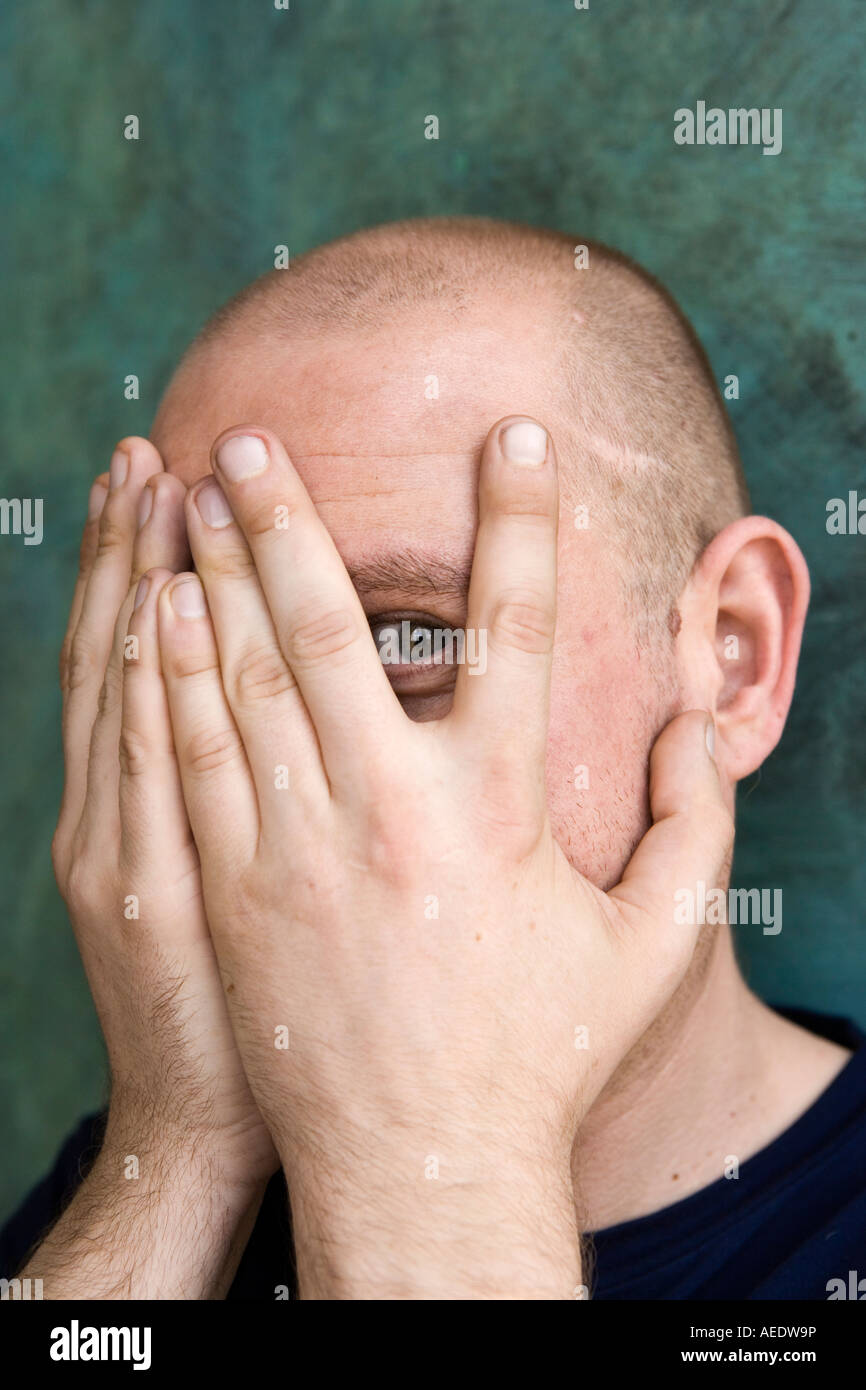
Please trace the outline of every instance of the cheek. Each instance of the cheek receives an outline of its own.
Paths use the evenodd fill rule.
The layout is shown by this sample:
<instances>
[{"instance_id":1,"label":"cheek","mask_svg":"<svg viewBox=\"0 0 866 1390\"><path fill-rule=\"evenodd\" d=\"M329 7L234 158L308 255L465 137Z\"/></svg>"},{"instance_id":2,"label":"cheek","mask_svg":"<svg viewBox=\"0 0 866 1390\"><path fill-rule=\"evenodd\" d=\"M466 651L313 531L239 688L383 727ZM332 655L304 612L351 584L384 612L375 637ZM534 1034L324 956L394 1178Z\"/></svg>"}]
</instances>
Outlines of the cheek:
<instances>
[{"instance_id":1,"label":"cheek","mask_svg":"<svg viewBox=\"0 0 866 1390\"><path fill-rule=\"evenodd\" d=\"M647 779L649 751L661 725L650 711L648 672L641 670L633 650L629 656L613 647L584 641L578 636L559 650L554 666L547 762L548 803L554 835L574 867L602 889L615 885L649 822Z\"/></svg>"}]
</instances>

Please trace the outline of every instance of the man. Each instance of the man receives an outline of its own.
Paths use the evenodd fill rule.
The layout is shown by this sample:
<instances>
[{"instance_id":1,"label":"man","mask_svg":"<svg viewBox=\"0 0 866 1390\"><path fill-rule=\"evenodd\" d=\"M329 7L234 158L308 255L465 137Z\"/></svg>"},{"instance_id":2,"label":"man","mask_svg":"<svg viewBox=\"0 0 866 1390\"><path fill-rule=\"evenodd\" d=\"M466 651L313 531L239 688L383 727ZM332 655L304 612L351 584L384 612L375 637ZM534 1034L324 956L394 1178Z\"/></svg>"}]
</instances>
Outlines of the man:
<instances>
[{"instance_id":1,"label":"man","mask_svg":"<svg viewBox=\"0 0 866 1390\"><path fill-rule=\"evenodd\" d=\"M43 1279L46 1297L567 1298L826 1297L827 1281L854 1266L866 1225L861 1159L866 1128L866 1064L858 1030L839 1021L784 1017L751 995L736 967L728 925L677 904L728 884L736 783L759 767L782 735L809 597L806 565L793 539L770 519L752 516L731 431L704 355L674 303L650 278L615 253L590 245L588 268L565 235L484 221L443 220L385 226L326 246L258 282L218 314L179 365L148 440L124 439L95 487L62 667L67 778L53 854L106 1037L113 1085L107 1116L85 1124L6 1234L6 1265ZM476 662L379 657L405 622L412 634L464 629Z\"/></svg>"}]
</instances>

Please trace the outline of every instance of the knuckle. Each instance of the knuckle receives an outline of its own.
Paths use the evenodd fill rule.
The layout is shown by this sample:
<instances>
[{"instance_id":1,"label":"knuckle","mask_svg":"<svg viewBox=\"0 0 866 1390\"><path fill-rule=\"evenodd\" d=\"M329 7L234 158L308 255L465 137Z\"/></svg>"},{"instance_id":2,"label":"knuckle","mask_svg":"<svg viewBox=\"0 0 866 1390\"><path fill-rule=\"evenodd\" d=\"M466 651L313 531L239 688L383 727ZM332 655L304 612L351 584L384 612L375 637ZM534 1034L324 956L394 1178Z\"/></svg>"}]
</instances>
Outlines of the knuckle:
<instances>
[{"instance_id":1,"label":"knuckle","mask_svg":"<svg viewBox=\"0 0 866 1390\"><path fill-rule=\"evenodd\" d=\"M310 618L296 626L289 636L290 659L301 665L311 666L333 658L352 646L359 634L359 626L356 615L346 608L329 610Z\"/></svg>"},{"instance_id":2,"label":"knuckle","mask_svg":"<svg viewBox=\"0 0 866 1390\"><path fill-rule=\"evenodd\" d=\"M291 673L278 649L268 647L253 650L244 654L230 677L230 690L231 702L243 705L254 704L263 699L275 697L291 689L294 683Z\"/></svg>"},{"instance_id":3,"label":"knuckle","mask_svg":"<svg viewBox=\"0 0 866 1390\"><path fill-rule=\"evenodd\" d=\"M492 505L498 518L523 523L530 527L536 526L543 531L549 531L555 522L557 512L555 494L549 487L528 489L524 486L499 490L492 499Z\"/></svg>"},{"instance_id":4,"label":"knuckle","mask_svg":"<svg viewBox=\"0 0 866 1390\"><path fill-rule=\"evenodd\" d=\"M541 827L535 812L527 806L526 781L516 757L510 751L508 755L486 760L471 803L471 816L485 843L494 854L503 851L510 856L524 857L537 843ZM515 730L515 754L519 736Z\"/></svg>"},{"instance_id":5,"label":"knuckle","mask_svg":"<svg viewBox=\"0 0 866 1390\"><path fill-rule=\"evenodd\" d=\"M121 774L128 777L137 777L143 774L148 768L150 764L149 753L149 743L142 734L126 725L121 728L119 739L119 762Z\"/></svg>"},{"instance_id":6,"label":"knuckle","mask_svg":"<svg viewBox=\"0 0 866 1390\"><path fill-rule=\"evenodd\" d=\"M353 850L352 858L362 860L377 877L393 885L415 885L425 873L425 866L439 861L451 841L453 826L442 821L413 776L397 773L390 783L390 795L371 794L365 801L357 855Z\"/></svg>"},{"instance_id":7,"label":"knuckle","mask_svg":"<svg viewBox=\"0 0 866 1390\"><path fill-rule=\"evenodd\" d=\"M97 717L101 719L112 716L119 707L122 696L122 684L116 672L110 666L106 673L100 688L97 711Z\"/></svg>"},{"instance_id":8,"label":"knuckle","mask_svg":"<svg viewBox=\"0 0 866 1390\"><path fill-rule=\"evenodd\" d=\"M59 683L61 691L66 694L68 686L71 646L72 645L71 638L67 636L63 643L59 654L58 665L58 671Z\"/></svg>"},{"instance_id":9,"label":"knuckle","mask_svg":"<svg viewBox=\"0 0 866 1390\"><path fill-rule=\"evenodd\" d=\"M91 681L97 670L97 662L96 653L91 643L78 633L70 644L66 658L65 673L67 693L72 693Z\"/></svg>"},{"instance_id":10,"label":"knuckle","mask_svg":"<svg viewBox=\"0 0 866 1390\"><path fill-rule=\"evenodd\" d=\"M97 517L86 522L78 555L77 578L81 580L86 579L92 569L95 555L98 546L99 522Z\"/></svg>"},{"instance_id":11,"label":"knuckle","mask_svg":"<svg viewBox=\"0 0 866 1390\"><path fill-rule=\"evenodd\" d=\"M246 580L256 574L256 567L249 549L245 546L230 545L220 550L209 558L208 562L214 573L223 579L236 580L234 579Z\"/></svg>"},{"instance_id":12,"label":"knuckle","mask_svg":"<svg viewBox=\"0 0 866 1390\"><path fill-rule=\"evenodd\" d=\"M95 873L89 861L82 854L77 854L73 858L68 871L65 890L65 899L73 914L80 914L93 908L98 898L99 887Z\"/></svg>"},{"instance_id":13,"label":"knuckle","mask_svg":"<svg viewBox=\"0 0 866 1390\"><path fill-rule=\"evenodd\" d=\"M206 679L219 672L219 664L212 652L193 651L180 653L172 652L168 658L168 667L173 677L180 681Z\"/></svg>"},{"instance_id":14,"label":"knuckle","mask_svg":"<svg viewBox=\"0 0 866 1390\"><path fill-rule=\"evenodd\" d=\"M298 511L297 505L286 499L270 496L259 501L251 503L244 516L244 528L247 534L254 537L263 537L277 532L277 509L279 508L281 516L281 529L292 522Z\"/></svg>"},{"instance_id":15,"label":"knuckle","mask_svg":"<svg viewBox=\"0 0 866 1390\"><path fill-rule=\"evenodd\" d=\"M107 502L101 520L97 544L97 561L103 561L125 550L129 537L129 525L125 522Z\"/></svg>"},{"instance_id":16,"label":"knuckle","mask_svg":"<svg viewBox=\"0 0 866 1390\"><path fill-rule=\"evenodd\" d=\"M419 870L424 863L427 849L422 837L412 824L406 824L405 816L399 821L377 817L368 830L366 846L366 863L377 878L396 887L411 887L418 881Z\"/></svg>"},{"instance_id":17,"label":"knuckle","mask_svg":"<svg viewBox=\"0 0 866 1390\"><path fill-rule=\"evenodd\" d=\"M184 745L182 759L184 766L194 775L211 773L234 762L238 757L240 749L238 737L234 730L225 728L220 730L204 729L197 731L189 737Z\"/></svg>"},{"instance_id":18,"label":"knuckle","mask_svg":"<svg viewBox=\"0 0 866 1390\"><path fill-rule=\"evenodd\" d=\"M555 626L555 615L552 604L548 604L537 595L529 593L514 593L502 597L495 606L490 625L491 638L500 647L532 654L548 654L552 648Z\"/></svg>"},{"instance_id":19,"label":"knuckle","mask_svg":"<svg viewBox=\"0 0 866 1390\"><path fill-rule=\"evenodd\" d=\"M63 891L68 855L68 837L59 823L51 840L51 861L55 877L59 887Z\"/></svg>"},{"instance_id":20,"label":"knuckle","mask_svg":"<svg viewBox=\"0 0 866 1390\"><path fill-rule=\"evenodd\" d=\"M302 520L304 512L303 499L288 492L268 492L263 496L255 496L246 500L243 512L243 528L250 537L266 537L284 535Z\"/></svg>"}]
</instances>

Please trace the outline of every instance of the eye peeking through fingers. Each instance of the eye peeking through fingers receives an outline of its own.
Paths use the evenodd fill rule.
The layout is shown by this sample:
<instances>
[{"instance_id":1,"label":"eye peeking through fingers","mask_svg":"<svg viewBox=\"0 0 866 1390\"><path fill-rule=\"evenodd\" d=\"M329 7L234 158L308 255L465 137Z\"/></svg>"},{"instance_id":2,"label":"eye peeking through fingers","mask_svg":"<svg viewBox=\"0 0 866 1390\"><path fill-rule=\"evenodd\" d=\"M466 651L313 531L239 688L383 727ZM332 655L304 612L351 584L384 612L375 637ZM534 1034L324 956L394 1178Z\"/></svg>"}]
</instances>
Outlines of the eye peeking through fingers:
<instances>
[{"instance_id":1,"label":"eye peeking through fingers","mask_svg":"<svg viewBox=\"0 0 866 1390\"><path fill-rule=\"evenodd\" d=\"M369 620L371 631L381 661L396 692L417 695L428 692L437 694L453 686L458 666L467 659L465 633L462 627L450 626L429 614L400 612L371 616Z\"/></svg>"}]
</instances>

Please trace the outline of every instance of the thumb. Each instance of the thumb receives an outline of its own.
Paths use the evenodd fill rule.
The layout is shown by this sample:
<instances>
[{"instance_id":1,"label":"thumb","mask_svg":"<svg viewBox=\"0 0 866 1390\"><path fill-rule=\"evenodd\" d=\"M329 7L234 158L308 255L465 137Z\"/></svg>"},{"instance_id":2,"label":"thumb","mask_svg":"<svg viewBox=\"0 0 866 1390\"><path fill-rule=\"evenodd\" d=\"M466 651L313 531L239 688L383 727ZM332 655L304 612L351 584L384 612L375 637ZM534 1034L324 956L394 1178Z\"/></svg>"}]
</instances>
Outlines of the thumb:
<instances>
[{"instance_id":1,"label":"thumb","mask_svg":"<svg viewBox=\"0 0 866 1390\"><path fill-rule=\"evenodd\" d=\"M651 915L662 932L673 924L678 892L685 889L694 894L698 881L714 888L733 847L734 819L723 799L721 783L711 749L714 738L713 718L704 710L692 710L676 717L665 727L651 750L649 785L652 825L639 844L620 881L607 896L618 904Z\"/></svg>"}]
</instances>

